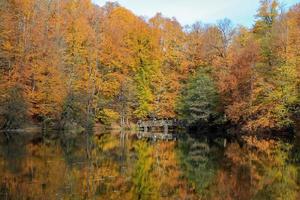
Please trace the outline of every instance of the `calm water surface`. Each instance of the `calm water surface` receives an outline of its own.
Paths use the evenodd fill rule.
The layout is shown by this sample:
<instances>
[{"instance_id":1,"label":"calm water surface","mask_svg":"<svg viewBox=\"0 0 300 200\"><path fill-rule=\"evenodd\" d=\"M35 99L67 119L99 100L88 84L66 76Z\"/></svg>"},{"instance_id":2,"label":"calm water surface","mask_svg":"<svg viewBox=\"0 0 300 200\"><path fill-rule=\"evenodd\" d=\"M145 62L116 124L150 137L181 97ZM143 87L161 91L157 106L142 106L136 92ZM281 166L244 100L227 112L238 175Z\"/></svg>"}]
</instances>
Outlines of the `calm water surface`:
<instances>
[{"instance_id":1,"label":"calm water surface","mask_svg":"<svg viewBox=\"0 0 300 200\"><path fill-rule=\"evenodd\" d=\"M134 139L126 134L105 134L101 136L76 136L66 133L55 133L59 136L52 140L47 137L34 137L30 139L21 135L15 135L9 143L5 142L5 138L1 138L0 153L0 199L10 199L14 200L23 199L105 199L218 199L235 199L239 200L256 199L296 199L300 199L299 189L300 181L300 148L297 141L286 143L275 141L257 140L253 138L246 138L247 144L242 145L235 142L227 143L225 148L223 139L210 139L206 138L196 139L187 136L176 142L148 142Z\"/></svg>"}]
</instances>

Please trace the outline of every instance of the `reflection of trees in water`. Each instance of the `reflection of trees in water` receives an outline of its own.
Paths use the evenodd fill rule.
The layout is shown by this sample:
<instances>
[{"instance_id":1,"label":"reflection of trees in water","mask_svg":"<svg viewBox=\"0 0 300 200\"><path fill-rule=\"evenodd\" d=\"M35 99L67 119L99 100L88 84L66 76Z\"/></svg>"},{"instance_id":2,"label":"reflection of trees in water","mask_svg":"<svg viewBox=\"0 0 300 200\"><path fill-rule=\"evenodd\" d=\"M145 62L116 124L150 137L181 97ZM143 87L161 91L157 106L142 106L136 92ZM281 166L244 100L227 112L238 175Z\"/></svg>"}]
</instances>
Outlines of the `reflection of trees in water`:
<instances>
[{"instance_id":1,"label":"reflection of trees in water","mask_svg":"<svg viewBox=\"0 0 300 200\"><path fill-rule=\"evenodd\" d=\"M9 170L13 173L17 173L21 171L22 165L22 160L26 155L26 146L24 143L25 139L20 135L17 133L13 133L15 137L13 137L9 140L7 140L3 137L1 137L2 141L4 138L5 140L6 141L0 142L0 154L6 162L4 164L7 166L3 166L3 168L7 168Z\"/></svg>"},{"instance_id":2,"label":"reflection of trees in water","mask_svg":"<svg viewBox=\"0 0 300 200\"><path fill-rule=\"evenodd\" d=\"M85 136L84 135L76 136L75 136L70 133L66 132L62 132L62 133L58 135L60 136L58 141L61 149L63 151L63 155L66 162L69 166L75 165L73 164L76 163L82 163L86 161L87 161L88 156L87 151L87 143L89 143L91 139L89 135Z\"/></svg>"},{"instance_id":3,"label":"reflection of trees in water","mask_svg":"<svg viewBox=\"0 0 300 200\"><path fill-rule=\"evenodd\" d=\"M1 177L2 185L4 185L9 189L5 192L10 198L8 199L42 199L46 197L50 199L56 199L55 195L52 191L58 191L62 187L64 183L63 179L65 170L64 161L60 158L56 156L62 153L57 149L50 148L49 146L43 144L37 145L33 144L29 144L25 146L25 150L29 156L23 156L20 168L21 170L16 173L10 173L6 167L1 172Z\"/></svg>"},{"instance_id":4,"label":"reflection of trees in water","mask_svg":"<svg viewBox=\"0 0 300 200\"><path fill-rule=\"evenodd\" d=\"M222 150L217 147L219 146L209 146L207 138L203 138L199 140L188 137L183 141L179 142L179 153L181 160L181 165L185 175L190 182L192 188L196 190L199 195L203 198L207 198L209 188L212 184L216 177L216 175L219 165L218 161Z\"/></svg>"},{"instance_id":5,"label":"reflection of trees in water","mask_svg":"<svg viewBox=\"0 0 300 200\"><path fill-rule=\"evenodd\" d=\"M182 173L180 169L179 163L179 159L176 151L176 147L177 143L175 142L157 142L154 149L155 151L155 165L154 169L153 177L157 177L155 182L158 184L159 191L158 189L158 194L160 195L160 199L195 199L196 197L194 192L190 190L186 181L187 180L182 177Z\"/></svg>"},{"instance_id":6,"label":"reflection of trees in water","mask_svg":"<svg viewBox=\"0 0 300 200\"><path fill-rule=\"evenodd\" d=\"M196 199L194 192L189 189L186 179L182 178L182 174L180 170L179 162L178 157L176 151L176 142L158 142L151 144L144 141L140 141L135 144L136 154L136 159L135 166L132 177L133 179L133 196L131 199L189 199Z\"/></svg>"},{"instance_id":7,"label":"reflection of trees in water","mask_svg":"<svg viewBox=\"0 0 300 200\"><path fill-rule=\"evenodd\" d=\"M130 171L130 165L126 165L130 161L119 159L122 158L123 151L128 151L121 148L126 147L130 148L130 144L122 146L120 142L118 137L107 134L98 139L95 140L95 147L92 151L92 157L91 159L95 168L94 175L94 179L96 183L94 183L95 190L95 194L103 199L120 199L125 198L128 194L130 190L130 183L128 177L128 171ZM122 165L126 170L122 171ZM127 156L130 157L130 155Z\"/></svg>"},{"instance_id":8,"label":"reflection of trees in water","mask_svg":"<svg viewBox=\"0 0 300 200\"><path fill-rule=\"evenodd\" d=\"M136 199L140 200L151 199L157 199L157 190L156 185L154 181L154 177L152 176L151 175L154 169L154 164L153 147L148 144L147 142L143 141L138 141L135 145L136 155L137 159L135 165L135 167L132 179L133 179L133 198Z\"/></svg>"},{"instance_id":9,"label":"reflection of trees in water","mask_svg":"<svg viewBox=\"0 0 300 200\"><path fill-rule=\"evenodd\" d=\"M185 142L180 144L180 151L182 155L182 167L186 175L200 195L205 199L297 199L299 188L299 183L297 183L297 170L300 166L292 162L290 155L292 145L281 142L269 140L258 140L254 138L244 138L244 144L242 147L236 143L229 144L225 150L223 156L216 156L218 150L220 155L221 149L211 152L214 146L207 146L207 144L200 141L189 138Z\"/></svg>"},{"instance_id":10,"label":"reflection of trees in water","mask_svg":"<svg viewBox=\"0 0 300 200\"><path fill-rule=\"evenodd\" d=\"M153 143L132 140L125 137L117 137L110 134L106 134L99 137L86 135L70 138L66 135L56 140L49 140L45 138L39 143L35 142L22 145L1 146L0 163L0 199L54 199L199 199L254 199L300 199L296 196L299 189L299 159L298 155L299 146L274 141L258 140L254 138L246 138L243 147L236 143L231 143L224 149L222 140L193 139L189 138L177 142L159 142ZM13 163L17 165L18 171L14 169ZM198 192L198 197L194 194Z\"/></svg>"},{"instance_id":11,"label":"reflection of trees in water","mask_svg":"<svg viewBox=\"0 0 300 200\"><path fill-rule=\"evenodd\" d=\"M289 157L291 145L286 143L273 141L269 141L261 140L263 141L254 140L254 142L247 145L243 150L245 152L245 156L251 161L250 163L251 175L252 179L251 186L251 194L255 197L252 199L297 199L296 195L299 188L296 183L297 179L297 166L292 163Z\"/></svg>"}]
</instances>

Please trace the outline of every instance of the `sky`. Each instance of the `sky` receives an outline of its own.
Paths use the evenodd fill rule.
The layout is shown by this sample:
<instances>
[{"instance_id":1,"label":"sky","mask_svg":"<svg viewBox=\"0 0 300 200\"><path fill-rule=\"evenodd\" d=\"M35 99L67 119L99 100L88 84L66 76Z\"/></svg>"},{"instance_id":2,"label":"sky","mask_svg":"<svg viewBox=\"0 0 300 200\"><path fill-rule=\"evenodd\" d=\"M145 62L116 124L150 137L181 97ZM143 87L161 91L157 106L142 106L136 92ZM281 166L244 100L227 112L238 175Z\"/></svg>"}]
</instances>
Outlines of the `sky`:
<instances>
[{"instance_id":1,"label":"sky","mask_svg":"<svg viewBox=\"0 0 300 200\"><path fill-rule=\"evenodd\" d=\"M254 17L259 6L259 0L118 0L119 4L134 12L136 15L141 16L150 17L154 16L157 12L161 12L164 16L169 17L174 17L183 25L188 25L192 24L197 21L200 21L204 23L214 23L218 20L228 18L235 24L243 25L249 27L253 25L254 21ZM286 9L290 7L290 6L300 2L300 0L283 0L279 2L284 4ZM107 0L93 0L93 2L101 6L103 6Z\"/></svg>"}]
</instances>

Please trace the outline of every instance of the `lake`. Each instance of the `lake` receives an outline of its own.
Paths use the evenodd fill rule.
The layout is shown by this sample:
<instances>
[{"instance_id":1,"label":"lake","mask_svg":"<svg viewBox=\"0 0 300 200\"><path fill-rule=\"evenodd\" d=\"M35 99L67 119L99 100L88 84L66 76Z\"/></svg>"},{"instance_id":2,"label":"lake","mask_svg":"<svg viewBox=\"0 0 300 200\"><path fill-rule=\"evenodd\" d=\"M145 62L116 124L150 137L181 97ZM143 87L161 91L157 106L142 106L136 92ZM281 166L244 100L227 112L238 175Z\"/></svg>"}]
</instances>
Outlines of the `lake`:
<instances>
[{"instance_id":1,"label":"lake","mask_svg":"<svg viewBox=\"0 0 300 200\"><path fill-rule=\"evenodd\" d=\"M240 200L255 199L300 199L300 144L297 139L287 142L268 140L259 140L249 137L244 139L245 143L232 141L225 143L223 138L213 138L202 137L196 139L183 134L178 141L150 141L138 140L129 133L118 134L108 133L99 136L89 135L77 135L66 133L45 133L38 137L28 137L21 134L16 134L7 142L5 137L1 136L0 155L0 199L10 199L15 200L24 199L106 199L219 199L236 199Z\"/></svg>"}]
</instances>

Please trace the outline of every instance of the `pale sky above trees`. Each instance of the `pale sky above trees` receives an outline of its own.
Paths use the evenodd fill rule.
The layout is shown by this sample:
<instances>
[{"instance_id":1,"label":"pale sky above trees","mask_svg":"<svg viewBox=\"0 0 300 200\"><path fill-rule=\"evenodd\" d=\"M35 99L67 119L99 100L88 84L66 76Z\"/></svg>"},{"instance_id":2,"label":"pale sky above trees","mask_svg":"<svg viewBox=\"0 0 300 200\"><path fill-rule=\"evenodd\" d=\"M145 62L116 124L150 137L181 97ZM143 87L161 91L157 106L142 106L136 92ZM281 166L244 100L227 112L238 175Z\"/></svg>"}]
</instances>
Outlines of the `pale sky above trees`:
<instances>
[{"instance_id":1,"label":"pale sky above trees","mask_svg":"<svg viewBox=\"0 0 300 200\"><path fill-rule=\"evenodd\" d=\"M251 27L254 22L254 17L259 6L259 0L191 0L119 0L118 2L123 6L131 10L136 14L148 17L151 17L155 15L155 13L160 12L164 15L168 17L175 17L182 25L191 24L196 21L200 21L206 23L215 23L216 21L225 17L231 19L234 23L246 26ZM297 0L283 0L282 2L286 9L290 6L300 1ZM104 5L107 0L92 0L96 3L100 5Z\"/></svg>"}]
</instances>

